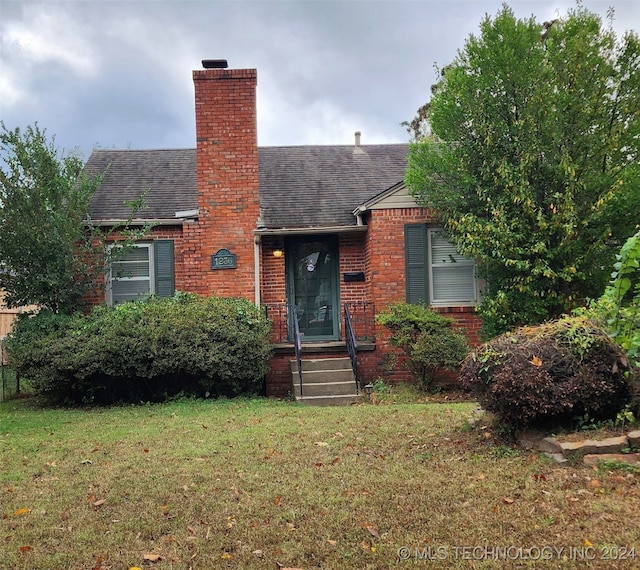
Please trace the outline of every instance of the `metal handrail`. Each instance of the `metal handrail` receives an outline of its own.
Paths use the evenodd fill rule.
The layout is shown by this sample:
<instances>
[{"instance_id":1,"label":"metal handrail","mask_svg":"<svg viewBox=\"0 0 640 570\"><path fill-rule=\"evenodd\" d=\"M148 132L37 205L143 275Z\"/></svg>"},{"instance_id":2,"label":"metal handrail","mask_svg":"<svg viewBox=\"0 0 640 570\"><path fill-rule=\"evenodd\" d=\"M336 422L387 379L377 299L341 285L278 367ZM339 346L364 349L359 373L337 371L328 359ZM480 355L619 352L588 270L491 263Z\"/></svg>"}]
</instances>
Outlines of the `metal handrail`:
<instances>
[{"instance_id":1,"label":"metal handrail","mask_svg":"<svg viewBox=\"0 0 640 570\"><path fill-rule=\"evenodd\" d=\"M359 387L357 355L358 345L347 302L344 305L345 331L345 340L347 349L351 363L356 385L356 394L359 394Z\"/></svg>"},{"instance_id":2,"label":"metal handrail","mask_svg":"<svg viewBox=\"0 0 640 570\"><path fill-rule=\"evenodd\" d=\"M303 397L303 385L302 364L301 353L302 355L301 337L298 320L297 310L295 305L290 305L293 324L293 330L295 354L297 363L300 389L300 397Z\"/></svg>"}]
</instances>

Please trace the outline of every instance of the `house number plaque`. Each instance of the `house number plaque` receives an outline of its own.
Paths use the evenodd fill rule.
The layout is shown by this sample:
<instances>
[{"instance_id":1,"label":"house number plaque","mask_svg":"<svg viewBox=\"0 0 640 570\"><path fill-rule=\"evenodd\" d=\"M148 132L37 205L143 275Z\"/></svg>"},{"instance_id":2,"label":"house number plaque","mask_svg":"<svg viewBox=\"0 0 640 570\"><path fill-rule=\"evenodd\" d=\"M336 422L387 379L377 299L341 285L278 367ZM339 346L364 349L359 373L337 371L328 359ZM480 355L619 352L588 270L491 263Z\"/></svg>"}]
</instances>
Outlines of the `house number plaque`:
<instances>
[{"instance_id":1,"label":"house number plaque","mask_svg":"<svg viewBox=\"0 0 640 570\"><path fill-rule=\"evenodd\" d=\"M216 254L212 255L211 262L211 269L232 269L237 267L236 259L236 255L232 253L228 250L223 248L217 251Z\"/></svg>"}]
</instances>

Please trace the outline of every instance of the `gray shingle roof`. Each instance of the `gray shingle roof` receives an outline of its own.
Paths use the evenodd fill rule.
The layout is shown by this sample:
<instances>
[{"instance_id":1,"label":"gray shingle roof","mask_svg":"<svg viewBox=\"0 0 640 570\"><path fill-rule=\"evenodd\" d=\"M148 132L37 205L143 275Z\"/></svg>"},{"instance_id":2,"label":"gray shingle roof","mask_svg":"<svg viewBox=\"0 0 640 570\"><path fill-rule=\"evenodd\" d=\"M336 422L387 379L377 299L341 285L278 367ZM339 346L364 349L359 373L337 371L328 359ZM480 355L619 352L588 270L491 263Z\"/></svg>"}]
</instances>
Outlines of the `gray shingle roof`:
<instances>
[{"instance_id":1,"label":"gray shingle roof","mask_svg":"<svg viewBox=\"0 0 640 570\"><path fill-rule=\"evenodd\" d=\"M147 207L140 211L137 217L144 219L173 219L177 211L197 208L197 178L195 149L161 150L100 150L93 150L84 170L90 175L104 173L104 178L94 197L91 212L93 220L127 219L132 211L124 202L137 199L143 191L148 189L146 200Z\"/></svg>"},{"instance_id":2,"label":"gray shingle roof","mask_svg":"<svg viewBox=\"0 0 640 570\"><path fill-rule=\"evenodd\" d=\"M402 180L405 174L408 145L404 144L386 145L361 145L355 153L353 146L300 146L259 148L260 203L263 225L268 228L345 226L355 225L356 220L352 213L356 207ZM177 211L197 209L196 153L194 149L172 150L94 150L86 165L86 171L93 174L105 172L104 178L94 197L91 214L94 220L125 219L131 214L125 202L136 199L144 189L149 189L146 200L148 206L136 217L147 219L173 219Z\"/></svg>"},{"instance_id":3,"label":"gray shingle roof","mask_svg":"<svg viewBox=\"0 0 640 570\"><path fill-rule=\"evenodd\" d=\"M259 149L260 170L260 202L263 222L267 228L340 226L355 225L356 220L352 212L357 206L404 179L408 145L404 144L389 145L361 145L356 153L353 146L326 146L264 147Z\"/></svg>"}]
</instances>

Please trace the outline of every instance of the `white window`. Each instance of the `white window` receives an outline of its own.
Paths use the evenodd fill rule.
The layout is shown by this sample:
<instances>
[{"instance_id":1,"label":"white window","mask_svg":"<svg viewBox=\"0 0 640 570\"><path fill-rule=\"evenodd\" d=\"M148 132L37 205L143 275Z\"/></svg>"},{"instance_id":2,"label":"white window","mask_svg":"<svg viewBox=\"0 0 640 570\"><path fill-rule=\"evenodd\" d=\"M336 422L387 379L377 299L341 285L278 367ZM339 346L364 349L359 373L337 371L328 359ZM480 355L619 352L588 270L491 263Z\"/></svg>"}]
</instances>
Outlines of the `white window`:
<instances>
[{"instance_id":1,"label":"white window","mask_svg":"<svg viewBox=\"0 0 640 570\"><path fill-rule=\"evenodd\" d=\"M475 274L475 264L473 259L460 255L455 246L448 241L443 231L439 228L427 228L428 254L428 278L430 303L436 305L469 304L477 302L477 286Z\"/></svg>"},{"instance_id":2,"label":"white window","mask_svg":"<svg viewBox=\"0 0 640 570\"><path fill-rule=\"evenodd\" d=\"M151 243L137 244L116 261L111 264L107 294L107 304L113 305L155 293L155 287L153 255L153 248Z\"/></svg>"},{"instance_id":3,"label":"white window","mask_svg":"<svg viewBox=\"0 0 640 570\"><path fill-rule=\"evenodd\" d=\"M424 224L405 224L405 254L406 296L408 304L423 302L429 305L444 306L460 306L476 304L479 296L474 260L460 255L453 244L448 241L441 227L428 227Z\"/></svg>"}]
</instances>

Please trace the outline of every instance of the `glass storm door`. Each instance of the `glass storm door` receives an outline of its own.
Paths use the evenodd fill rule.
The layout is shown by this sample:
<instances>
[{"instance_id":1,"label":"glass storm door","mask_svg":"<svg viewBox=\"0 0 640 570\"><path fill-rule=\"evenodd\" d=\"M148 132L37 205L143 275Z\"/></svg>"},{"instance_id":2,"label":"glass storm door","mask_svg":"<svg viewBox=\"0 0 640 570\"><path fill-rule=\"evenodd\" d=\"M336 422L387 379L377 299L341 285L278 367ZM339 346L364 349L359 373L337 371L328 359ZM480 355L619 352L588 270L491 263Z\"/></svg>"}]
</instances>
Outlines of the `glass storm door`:
<instances>
[{"instance_id":1,"label":"glass storm door","mask_svg":"<svg viewBox=\"0 0 640 570\"><path fill-rule=\"evenodd\" d=\"M337 260L338 249L337 238L330 236L319 236L312 239L292 239L287 242L287 291L288 303L296 306L299 328L303 341L316 340L335 340L339 338L338 259ZM293 339L292 329L288 332Z\"/></svg>"}]
</instances>

